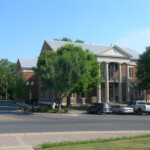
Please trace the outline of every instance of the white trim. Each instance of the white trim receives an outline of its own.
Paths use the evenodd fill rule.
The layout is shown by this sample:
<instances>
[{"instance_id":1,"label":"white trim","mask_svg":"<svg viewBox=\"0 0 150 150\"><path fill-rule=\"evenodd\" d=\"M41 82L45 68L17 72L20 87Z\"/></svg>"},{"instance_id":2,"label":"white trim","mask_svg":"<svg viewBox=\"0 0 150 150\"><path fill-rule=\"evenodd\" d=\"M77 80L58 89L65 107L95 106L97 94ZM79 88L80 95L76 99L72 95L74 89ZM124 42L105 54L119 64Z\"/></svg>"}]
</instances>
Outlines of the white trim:
<instances>
[{"instance_id":1,"label":"white trim","mask_svg":"<svg viewBox=\"0 0 150 150\"><path fill-rule=\"evenodd\" d=\"M101 52L98 52L96 55L100 56L104 53L110 50L111 49L115 48L121 52L125 55L127 56L124 58L131 58L132 56L119 47L115 45L114 45L110 47ZM113 57L113 55L109 55L112 57Z\"/></svg>"},{"instance_id":2,"label":"white trim","mask_svg":"<svg viewBox=\"0 0 150 150\"><path fill-rule=\"evenodd\" d=\"M31 69L22 69L22 72L35 72Z\"/></svg>"},{"instance_id":3,"label":"white trim","mask_svg":"<svg viewBox=\"0 0 150 150\"><path fill-rule=\"evenodd\" d=\"M110 57L98 56L97 59L98 62L109 62L122 63L129 63L130 65L130 59L128 58L122 58Z\"/></svg>"}]
</instances>

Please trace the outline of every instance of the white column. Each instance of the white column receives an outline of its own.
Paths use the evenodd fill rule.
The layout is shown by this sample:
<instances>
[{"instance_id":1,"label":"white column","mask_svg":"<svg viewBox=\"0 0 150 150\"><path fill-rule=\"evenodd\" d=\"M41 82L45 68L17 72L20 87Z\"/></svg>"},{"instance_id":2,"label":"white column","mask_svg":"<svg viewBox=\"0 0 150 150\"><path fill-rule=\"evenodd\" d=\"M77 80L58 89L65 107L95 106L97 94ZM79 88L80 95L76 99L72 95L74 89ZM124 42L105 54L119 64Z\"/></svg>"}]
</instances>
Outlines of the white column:
<instances>
[{"instance_id":1,"label":"white column","mask_svg":"<svg viewBox=\"0 0 150 150\"><path fill-rule=\"evenodd\" d=\"M126 64L126 101L129 102L130 100L130 91L129 78L129 64Z\"/></svg>"},{"instance_id":2,"label":"white column","mask_svg":"<svg viewBox=\"0 0 150 150\"><path fill-rule=\"evenodd\" d=\"M101 103L101 84L98 84L97 91L97 103Z\"/></svg>"},{"instance_id":3,"label":"white column","mask_svg":"<svg viewBox=\"0 0 150 150\"><path fill-rule=\"evenodd\" d=\"M122 100L122 76L121 63L118 63L118 81L119 79L118 86L118 95L119 101L121 104Z\"/></svg>"},{"instance_id":4,"label":"white column","mask_svg":"<svg viewBox=\"0 0 150 150\"><path fill-rule=\"evenodd\" d=\"M105 102L107 102L108 104L109 100L109 79L108 66L108 62L105 62Z\"/></svg>"},{"instance_id":5,"label":"white column","mask_svg":"<svg viewBox=\"0 0 150 150\"><path fill-rule=\"evenodd\" d=\"M114 84L115 80L114 82L115 78L115 73L114 69L115 70L114 66L115 68L115 63L114 61L113 69L113 102L115 102L116 93L115 89L116 87L115 86L115 82Z\"/></svg>"},{"instance_id":6,"label":"white column","mask_svg":"<svg viewBox=\"0 0 150 150\"><path fill-rule=\"evenodd\" d=\"M97 103L101 103L101 84L98 84L97 89ZM99 77L101 74L101 72L99 67ZM100 63L97 65L100 67Z\"/></svg>"}]
</instances>

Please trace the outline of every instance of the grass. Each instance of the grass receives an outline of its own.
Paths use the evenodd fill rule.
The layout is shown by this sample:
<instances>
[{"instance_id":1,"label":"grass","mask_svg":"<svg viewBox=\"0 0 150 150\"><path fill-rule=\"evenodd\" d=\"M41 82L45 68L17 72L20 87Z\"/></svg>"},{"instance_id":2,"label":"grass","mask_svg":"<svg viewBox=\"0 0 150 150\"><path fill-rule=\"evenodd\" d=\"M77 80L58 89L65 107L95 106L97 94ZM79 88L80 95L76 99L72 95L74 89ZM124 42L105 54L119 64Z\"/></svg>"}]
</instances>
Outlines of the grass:
<instances>
[{"instance_id":1,"label":"grass","mask_svg":"<svg viewBox=\"0 0 150 150\"><path fill-rule=\"evenodd\" d=\"M42 148L39 150L149 150L150 148L150 135L143 135L141 136L127 137L117 138L103 139L99 139L83 141L77 141L73 142L69 141L64 142L52 143L48 143L42 144L40 147Z\"/></svg>"}]
</instances>

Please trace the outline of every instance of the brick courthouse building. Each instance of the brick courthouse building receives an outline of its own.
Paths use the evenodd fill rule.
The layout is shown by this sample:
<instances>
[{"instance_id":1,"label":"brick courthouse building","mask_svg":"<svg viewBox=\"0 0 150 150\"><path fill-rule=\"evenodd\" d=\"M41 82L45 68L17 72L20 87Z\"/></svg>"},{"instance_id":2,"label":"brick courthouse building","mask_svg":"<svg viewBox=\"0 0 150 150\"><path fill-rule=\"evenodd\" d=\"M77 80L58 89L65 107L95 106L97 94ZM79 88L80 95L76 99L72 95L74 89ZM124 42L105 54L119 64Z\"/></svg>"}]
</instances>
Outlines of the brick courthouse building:
<instances>
[{"instance_id":1,"label":"brick courthouse building","mask_svg":"<svg viewBox=\"0 0 150 150\"><path fill-rule=\"evenodd\" d=\"M80 43L72 43L72 44L80 46L85 50L85 49L89 49L95 56L97 60L98 64L104 63L103 68L101 68L100 72L103 78L103 81L101 85L99 85L92 91L88 93L80 94L73 93L71 96L71 103L74 104L86 104L96 102L127 102L132 101L136 99L144 99L144 95L143 91L139 91L137 88L136 69L136 63L139 57L139 54L135 51L129 48L125 48L116 46L117 45L110 46L96 45ZM35 78L38 82L38 90L37 95L39 103L50 103L54 102L56 98L56 94L54 90L52 90L45 92L40 90L41 83L39 79ZM47 51L51 50L55 51L60 47L66 45L64 44L69 44L72 42L46 40L43 44L41 51ZM37 62L37 59L24 59L24 65L31 64L27 67L26 65L27 70L29 71L29 67L31 72L25 72L26 76L31 75L30 78L32 78L32 72L34 77L35 75L36 74L32 71L32 67L36 67L36 63L30 63L33 62ZM66 98L63 99L63 104L67 103L66 102ZM22 68L18 69L18 72L22 70L23 70L23 65ZM19 64L19 59L18 62Z\"/></svg>"}]
</instances>

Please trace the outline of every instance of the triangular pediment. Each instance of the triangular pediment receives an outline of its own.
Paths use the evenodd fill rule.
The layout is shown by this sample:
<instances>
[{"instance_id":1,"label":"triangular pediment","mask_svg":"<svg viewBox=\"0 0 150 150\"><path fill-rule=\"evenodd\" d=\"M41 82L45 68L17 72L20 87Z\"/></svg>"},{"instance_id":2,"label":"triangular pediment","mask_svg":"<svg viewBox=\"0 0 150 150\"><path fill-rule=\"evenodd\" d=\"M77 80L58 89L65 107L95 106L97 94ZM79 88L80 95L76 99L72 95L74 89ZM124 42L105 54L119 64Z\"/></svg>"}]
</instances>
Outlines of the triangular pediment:
<instances>
[{"instance_id":1,"label":"triangular pediment","mask_svg":"<svg viewBox=\"0 0 150 150\"><path fill-rule=\"evenodd\" d=\"M115 45L113 46L112 46L97 54L98 56L102 56L115 57L129 58L133 57L132 56L119 47Z\"/></svg>"}]
</instances>

